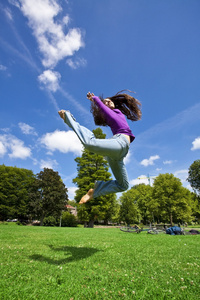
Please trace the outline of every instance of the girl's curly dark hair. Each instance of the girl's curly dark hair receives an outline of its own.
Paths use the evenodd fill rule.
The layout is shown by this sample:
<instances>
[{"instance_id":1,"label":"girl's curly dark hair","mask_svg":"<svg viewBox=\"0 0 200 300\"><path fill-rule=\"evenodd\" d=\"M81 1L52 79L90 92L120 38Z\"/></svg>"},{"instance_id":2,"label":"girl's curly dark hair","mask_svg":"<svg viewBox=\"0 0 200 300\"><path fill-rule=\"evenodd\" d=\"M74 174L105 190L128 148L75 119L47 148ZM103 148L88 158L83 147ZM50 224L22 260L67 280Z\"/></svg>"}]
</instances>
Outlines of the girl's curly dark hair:
<instances>
[{"instance_id":1,"label":"girl's curly dark hair","mask_svg":"<svg viewBox=\"0 0 200 300\"><path fill-rule=\"evenodd\" d=\"M127 91L131 93L131 91L127 90L122 90L115 95L111 97L106 97L105 99L110 99L114 104L116 109L119 109L128 119L132 121L136 121L140 120L142 115L141 110L141 104L139 100L138 100L126 93L122 93L122 92ZM94 119L94 121L96 125L107 126L107 124L105 118L103 114L96 104L93 102L91 102L91 111L93 115ZM105 98L101 97L100 98L102 102L103 102Z\"/></svg>"}]
</instances>

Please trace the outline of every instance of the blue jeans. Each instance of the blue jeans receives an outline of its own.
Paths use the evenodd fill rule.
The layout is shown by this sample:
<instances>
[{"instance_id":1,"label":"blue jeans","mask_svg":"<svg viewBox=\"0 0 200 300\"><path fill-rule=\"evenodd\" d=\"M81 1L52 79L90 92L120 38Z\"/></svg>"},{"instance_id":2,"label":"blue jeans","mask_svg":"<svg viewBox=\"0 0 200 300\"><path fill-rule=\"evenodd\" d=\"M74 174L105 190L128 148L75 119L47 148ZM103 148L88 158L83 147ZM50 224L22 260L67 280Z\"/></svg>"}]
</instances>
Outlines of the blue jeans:
<instances>
[{"instance_id":1,"label":"blue jeans","mask_svg":"<svg viewBox=\"0 0 200 300\"><path fill-rule=\"evenodd\" d=\"M97 154L104 156L107 160L111 169L116 180L102 181L95 181L94 192L93 197L95 198L100 196L124 191L128 189L129 185L127 172L123 160L127 154L129 150L129 143L126 137L122 134L118 134L114 135L111 139L97 139L91 131L84 127L80 125L69 111L65 111L65 123L74 131L85 148L90 151Z\"/></svg>"}]
</instances>

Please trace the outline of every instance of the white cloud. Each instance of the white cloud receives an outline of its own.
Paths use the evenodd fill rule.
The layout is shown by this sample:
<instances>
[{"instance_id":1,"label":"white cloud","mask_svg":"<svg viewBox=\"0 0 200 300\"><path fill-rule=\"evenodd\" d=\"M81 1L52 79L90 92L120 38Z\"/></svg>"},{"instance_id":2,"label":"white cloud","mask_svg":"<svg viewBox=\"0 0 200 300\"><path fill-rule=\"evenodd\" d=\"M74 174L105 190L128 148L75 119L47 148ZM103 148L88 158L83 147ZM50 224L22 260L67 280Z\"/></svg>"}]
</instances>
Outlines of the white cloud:
<instances>
[{"instance_id":1,"label":"white cloud","mask_svg":"<svg viewBox=\"0 0 200 300\"><path fill-rule=\"evenodd\" d=\"M22 122L18 123L18 124L23 134L29 135L33 135L37 136L37 133L36 133L34 128L27 124Z\"/></svg>"},{"instance_id":2,"label":"white cloud","mask_svg":"<svg viewBox=\"0 0 200 300\"><path fill-rule=\"evenodd\" d=\"M148 180L147 176L143 175L140 175L138 178L134 179L133 178L130 182L130 186L134 186L140 184L146 184L147 185L148 184Z\"/></svg>"},{"instance_id":3,"label":"white cloud","mask_svg":"<svg viewBox=\"0 0 200 300\"><path fill-rule=\"evenodd\" d=\"M63 153L74 152L72 153L80 155L82 151L82 145L81 143L73 131L61 131L57 130L53 132L45 134L41 139L41 143L49 150L52 152L53 152L57 150Z\"/></svg>"},{"instance_id":4,"label":"white cloud","mask_svg":"<svg viewBox=\"0 0 200 300\"><path fill-rule=\"evenodd\" d=\"M38 160L37 159L32 157L32 159L33 165L37 165L38 164Z\"/></svg>"},{"instance_id":5,"label":"white cloud","mask_svg":"<svg viewBox=\"0 0 200 300\"><path fill-rule=\"evenodd\" d=\"M11 158L15 158L26 159L31 156L31 149L28 147L24 146L24 142L20 140L14 136L6 134L2 135L0 135L1 150L1 154L7 154L5 153L9 151L11 152L7 155Z\"/></svg>"},{"instance_id":6,"label":"white cloud","mask_svg":"<svg viewBox=\"0 0 200 300\"><path fill-rule=\"evenodd\" d=\"M129 151L124 160L124 163L127 164L131 161L131 151Z\"/></svg>"},{"instance_id":7,"label":"white cloud","mask_svg":"<svg viewBox=\"0 0 200 300\"><path fill-rule=\"evenodd\" d=\"M55 168L58 164L56 160L48 160L44 161L46 160L41 160L40 163L40 168L43 169L45 168L54 169L54 166Z\"/></svg>"},{"instance_id":8,"label":"white cloud","mask_svg":"<svg viewBox=\"0 0 200 300\"><path fill-rule=\"evenodd\" d=\"M154 155L156 156L151 156L149 157L151 158L142 160L140 164L146 167L150 165L154 165L154 161L158 159L160 159L159 155Z\"/></svg>"},{"instance_id":9,"label":"white cloud","mask_svg":"<svg viewBox=\"0 0 200 300\"><path fill-rule=\"evenodd\" d=\"M186 169L182 170L179 170L174 172L174 176L180 179L183 184L187 182L188 174L188 170Z\"/></svg>"},{"instance_id":10,"label":"white cloud","mask_svg":"<svg viewBox=\"0 0 200 300\"><path fill-rule=\"evenodd\" d=\"M1 128L1 132L2 131L6 133L9 133L10 132L10 128Z\"/></svg>"},{"instance_id":11,"label":"white cloud","mask_svg":"<svg viewBox=\"0 0 200 300\"><path fill-rule=\"evenodd\" d=\"M70 18L67 14L63 19L63 24L68 25L70 21Z\"/></svg>"},{"instance_id":12,"label":"white cloud","mask_svg":"<svg viewBox=\"0 0 200 300\"><path fill-rule=\"evenodd\" d=\"M76 69L80 67L85 67L87 63L88 62L84 59L79 58L75 60L73 60L70 58L71 59L67 59L67 61L66 61L69 66L73 69Z\"/></svg>"},{"instance_id":13,"label":"white cloud","mask_svg":"<svg viewBox=\"0 0 200 300\"><path fill-rule=\"evenodd\" d=\"M20 8L20 3L19 5L18 0L8 0L9 3L19 8Z\"/></svg>"},{"instance_id":14,"label":"white cloud","mask_svg":"<svg viewBox=\"0 0 200 300\"><path fill-rule=\"evenodd\" d=\"M164 163L162 164L172 164L174 162L171 160L167 160L162 162Z\"/></svg>"},{"instance_id":15,"label":"white cloud","mask_svg":"<svg viewBox=\"0 0 200 300\"><path fill-rule=\"evenodd\" d=\"M9 8L6 8L5 7L4 12L7 18L11 21L13 20L13 17L11 12Z\"/></svg>"},{"instance_id":16,"label":"white cloud","mask_svg":"<svg viewBox=\"0 0 200 300\"><path fill-rule=\"evenodd\" d=\"M68 196L69 200L73 200L75 196L75 193L77 189L77 187L67 187L68 191Z\"/></svg>"},{"instance_id":17,"label":"white cloud","mask_svg":"<svg viewBox=\"0 0 200 300\"><path fill-rule=\"evenodd\" d=\"M60 73L55 71L49 70L45 70L42 74L38 76L38 79L40 83L41 83L49 89L50 91L55 92L59 89L59 81L61 77Z\"/></svg>"},{"instance_id":18,"label":"white cloud","mask_svg":"<svg viewBox=\"0 0 200 300\"><path fill-rule=\"evenodd\" d=\"M191 149L192 150L196 150L200 149L200 137L198 137L192 142L193 146Z\"/></svg>"},{"instance_id":19,"label":"white cloud","mask_svg":"<svg viewBox=\"0 0 200 300\"><path fill-rule=\"evenodd\" d=\"M62 20L59 20L59 23L56 23L54 18L58 16L62 9L57 0L19 0L20 5L21 4L20 8L23 14L28 18L29 24L33 31L34 36L35 36L39 46L39 48L44 58L43 58L42 62L45 67L50 68L55 67L58 62L67 56L71 56L82 47L84 46L82 39L82 35L80 29L76 28L69 29L66 35L64 31L69 21L69 17L65 16Z\"/></svg>"},{"instance_id":20,"label":"white cloud","mask_svg":"<svg viewBox=\"0 0 200 300\"><path fill-rule=\"evenodd\" d=\"M3 65L0 64L0 71L6 71L7 69L7 67Z\"/></svg>"},{"instance_id":21,"label":"white cloud","mask_svg":"<svg viewBox=\"0 0 200 300\"><path fill-rule=\"evenodd\" d=\"M0 141L0 157L4 156L6 152L6 148L2 141Z\"/></svg>"},{"instance_id":22,"label":"white cloud","mask_svg":"<svg viewBox=\"0 0 200 300\"><path fill-rule=\"evenodd\" d=\"M27 147L24 146L24 142L16 138L12 140L12 144L10 144L11 153L9 155L10 158L16 158L25 159L31 156L31 149Z\"/></svg>"}]
</instances>

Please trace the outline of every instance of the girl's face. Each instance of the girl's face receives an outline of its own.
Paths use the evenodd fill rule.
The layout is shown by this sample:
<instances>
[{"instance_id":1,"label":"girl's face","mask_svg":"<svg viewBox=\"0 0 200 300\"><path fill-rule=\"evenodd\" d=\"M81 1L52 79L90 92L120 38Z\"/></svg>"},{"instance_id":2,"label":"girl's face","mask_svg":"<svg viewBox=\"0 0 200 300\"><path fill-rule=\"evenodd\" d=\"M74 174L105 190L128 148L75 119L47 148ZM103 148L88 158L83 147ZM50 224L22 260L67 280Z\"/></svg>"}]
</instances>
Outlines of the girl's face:
<instances>
[{"instance_id":1,"label":"girl's face","mask_svg":"<svg viewBox=\"0 0 200 300\"><path fill-rule=\"evenodd\" d=\"M103 103L108 107L112 109L116 108L115 107L114 102L113 103L110 99L106 98L107 99L104 99Z\"/></svg>"}]
</instances>

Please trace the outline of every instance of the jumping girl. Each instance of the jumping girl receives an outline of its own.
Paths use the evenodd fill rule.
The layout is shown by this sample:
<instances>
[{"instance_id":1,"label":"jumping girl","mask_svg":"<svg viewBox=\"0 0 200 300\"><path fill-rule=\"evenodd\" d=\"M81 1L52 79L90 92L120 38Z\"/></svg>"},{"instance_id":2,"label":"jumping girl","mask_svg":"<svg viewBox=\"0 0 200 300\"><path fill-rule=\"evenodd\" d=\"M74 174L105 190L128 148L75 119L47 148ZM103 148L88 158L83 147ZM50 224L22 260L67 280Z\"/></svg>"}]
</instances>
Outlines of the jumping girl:
<instances>
[{"instance_id":1,"label":"jumping girl","mask_svg":"<svg viewBox=\"0 0 200 300\"><path fill-rule=\"evenodd\" d=\"M113 96L103 99L102 99L89 92L86 97L91 101L91 110L96 125L109 126L113 134L112 139L97 139L92 132L78 123L69 111L61 110L58 112L60 116L64 121L76 134L85 148L92 152L105 156L116 180L102 181L95 181L94 189L90 189L81 199L79 203L82 204L87 202L94 198L112 193L121 192L127 190L129 186L128 177L124 162L123 160L129 151L130 142L131 144L135 138L130 129L127 122L126 117L132 121L136 121L141 119L141 112L140 108L141 104L138 100L128 94L124 93L122 91Z\"/></svg>"}]
</instances>

